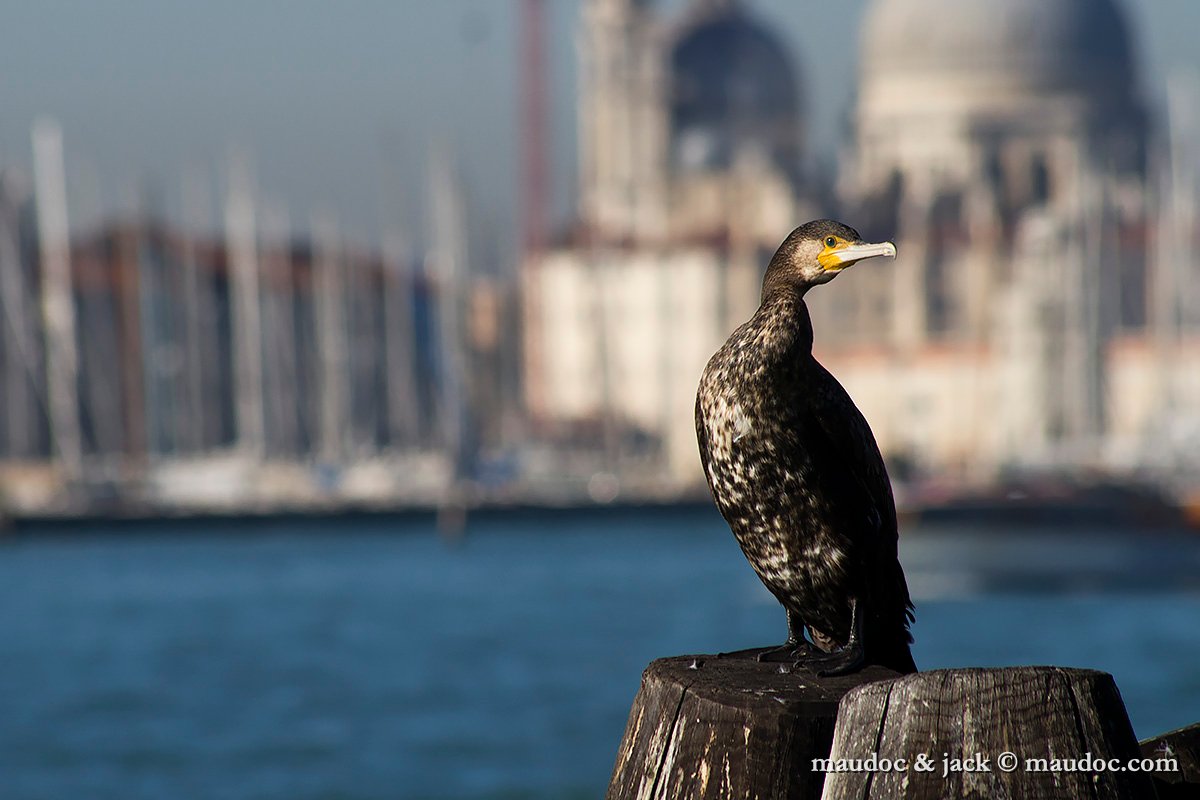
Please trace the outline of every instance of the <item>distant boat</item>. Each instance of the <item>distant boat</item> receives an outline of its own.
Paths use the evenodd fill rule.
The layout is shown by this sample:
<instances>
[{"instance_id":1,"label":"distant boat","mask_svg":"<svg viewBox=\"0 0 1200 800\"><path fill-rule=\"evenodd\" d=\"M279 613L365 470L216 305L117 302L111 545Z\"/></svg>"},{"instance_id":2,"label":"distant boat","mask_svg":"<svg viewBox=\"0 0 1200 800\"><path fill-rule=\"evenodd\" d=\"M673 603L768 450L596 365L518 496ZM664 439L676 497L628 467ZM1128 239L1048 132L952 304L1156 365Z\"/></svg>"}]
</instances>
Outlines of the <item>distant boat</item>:
<instances>
[{"instance_id":1,"label":"distant boat","mask_svg":"<svg viewBox=\"0 0 1200 800\"><path fill-rule=\"evenodd\" d=\"M985 486L969 487L932 483L907 487L900 492L899 510L902 517L919 523L992 523L1080 527L1089 526L1158 529L1182 529L1197 526L1197 517L1156 487L1142 483L1111 480L1084 481L1058 476L1016 478Z\"/></svg>"}]
</instances>

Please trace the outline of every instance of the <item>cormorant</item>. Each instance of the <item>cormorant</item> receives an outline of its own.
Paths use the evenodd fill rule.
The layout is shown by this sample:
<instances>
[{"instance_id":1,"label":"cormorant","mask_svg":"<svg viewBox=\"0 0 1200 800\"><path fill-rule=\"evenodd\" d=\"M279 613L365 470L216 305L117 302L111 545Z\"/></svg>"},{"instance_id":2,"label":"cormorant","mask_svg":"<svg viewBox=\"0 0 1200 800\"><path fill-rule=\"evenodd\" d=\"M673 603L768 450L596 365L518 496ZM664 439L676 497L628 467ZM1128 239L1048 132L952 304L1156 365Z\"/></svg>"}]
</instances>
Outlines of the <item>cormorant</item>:
<instances>
[{"instance_id":1,"label":"cormorant","mask_svg":"<svg viewBox=\"0 0 1200 800\"><path fill-rule=\"evenodd\" d=\"M897 254L893 243L866 244L854 229L833 220L815 220L792 231L771 259L763 280L760 307L748 322L739 327L708 362L699 386L695 414L701 460L713 498L755 572L786 610L789 636L785 644L759 654L760 660L793 660L825 675L849 673L867 664L880 664L905 674L917 671L910 652L913 608L897 554L898 532L894 499L882 457L867 422L842 386L812 355L813 331L804 296L811 287L828 282L858 260Z\"/></svg>"}]
</instances>

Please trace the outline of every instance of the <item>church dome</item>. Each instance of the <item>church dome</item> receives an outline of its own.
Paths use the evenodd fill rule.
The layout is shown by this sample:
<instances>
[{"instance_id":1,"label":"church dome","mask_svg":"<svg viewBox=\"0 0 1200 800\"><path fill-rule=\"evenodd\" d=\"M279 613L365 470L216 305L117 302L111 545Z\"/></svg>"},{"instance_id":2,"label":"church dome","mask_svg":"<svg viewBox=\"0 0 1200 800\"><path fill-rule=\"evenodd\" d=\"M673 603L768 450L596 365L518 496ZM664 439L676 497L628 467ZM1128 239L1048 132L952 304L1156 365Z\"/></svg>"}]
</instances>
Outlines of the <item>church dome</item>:
<instances>
[{"instance_id":1,"label":"church dome","mask_svg":"<svg viewBox=\"0 0 1200 800\"><path fill-rule=\"evenodd\" d=\"M682 170L725 169L744 157L759 158L793 175L798 161L801 134L799 120L800 95L796 75L788 53L779 41L734 1L710 2L684 24L669 54L671 148L673 165Z\"/></svg>"},{"instance_id":2,"label":"church dome","mask_svg":"<svg viewBox=\"0 0 1200 800\"><path fill-rule=\"evenodd\" d=\"M896 168L907 174L954 175L966 180L982 157L994 172L1000 160L1038 162L1056 148L1081 145L1122 170L1141 171L1144 161L1145 115L1138 92L1132 36L1117 0L873 0L866 14L860 44L860 74L855 115L859 180L877 187L885 186ZM1031 174L1040 172L1035 162L1030 164Z\"/></svg>"},{"instance_id":3,"label":"church dome","mask_svg":"<svg viewBox=\"0 0 1200 800\"><path fill-rule=\"evenodd\" d=\"M1128 95L1131 90L1134 68L1130 35L1124 16L1113 0L876 0L867 13L861 45L863 78L890 73L917 73L966 74L1014 83L1035 91L1082 91L1095 94Z\"/></svg>"}]
</instances>

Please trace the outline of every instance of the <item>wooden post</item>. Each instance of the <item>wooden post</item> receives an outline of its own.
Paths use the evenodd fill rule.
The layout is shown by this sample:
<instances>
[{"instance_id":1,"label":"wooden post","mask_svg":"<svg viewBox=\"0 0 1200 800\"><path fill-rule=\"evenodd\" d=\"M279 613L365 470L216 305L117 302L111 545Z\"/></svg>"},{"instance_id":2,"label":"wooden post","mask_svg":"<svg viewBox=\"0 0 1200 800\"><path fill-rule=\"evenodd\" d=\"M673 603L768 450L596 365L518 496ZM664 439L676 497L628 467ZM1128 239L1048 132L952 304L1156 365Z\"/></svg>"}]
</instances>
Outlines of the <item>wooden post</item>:
<instances>
[{"instance_id":1,"label":"wooden post","mask_svg":"<svg viewBox=\"0 0 1200 800\"><path fill-rule=\"evenodd\" d=\"M860 687L848 693L842 700L830 759L834 770L827 775L824 800L880 798L949 798L986 797L1086 799L1155 798L1155 792L1150 773L1082 767L1081 759L1115 759L1122 764L1140 755L1121 697L1110 675L1096 671L1047 667L945 670L922 673ZM855 771L855 760L875 758L878 766L885 760L905 759L906 767ZM931 762L924 771L916 764L923 754ZM836 771L841 759L848 771Z\"/></svg>"},{"instance_id":2,"label":"wooden post","mask_svg":"<svg viewBox=\"0 0 1200 800\"><path fill-rule=\"evenodd\" d=\"M753 658L759 649L724 655L681 656L656 660L644 672L641 687L634 701L607 793L608 800L667 800L671 798L819 798L824 774L812 770L812 759L827 757L832 740L838 702L848 690L863 683L895 677L897 673L875 666L850 676L819 678L806 671L782 672L780 664L760 663Z\"/></svg>"},{"instance_id":3,"label":"wooden post","mask_svg":"<svg viewBox=\"0 0 1200 800\"><path fill-rule=\"evenodd\" d=\"M1154 771L1152 775L1160 800L1182 800L1200 797L1200 722L1141 742L1140 749L1143 757L1152 759L1169 758L1175 760L1177 769Z\"/></svg>"}]
</instances>

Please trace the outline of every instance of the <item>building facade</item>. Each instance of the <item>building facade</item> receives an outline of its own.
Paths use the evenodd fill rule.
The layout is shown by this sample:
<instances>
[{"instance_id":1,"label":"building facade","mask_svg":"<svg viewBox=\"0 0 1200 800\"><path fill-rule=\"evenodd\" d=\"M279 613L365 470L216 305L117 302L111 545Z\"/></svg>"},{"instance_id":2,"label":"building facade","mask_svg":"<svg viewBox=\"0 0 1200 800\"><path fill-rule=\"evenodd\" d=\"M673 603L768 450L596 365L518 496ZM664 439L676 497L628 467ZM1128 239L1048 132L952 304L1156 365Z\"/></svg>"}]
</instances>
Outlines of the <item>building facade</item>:
<instances>
[{"instance_id":1,"label":"building facade","mask_svg":"<svg viewBox=\"0 0 1200 800\"><path fill-rule=\"evenodd\" d=\"M527 354L525 382L531 417L541 428L554 428L577 444L591 436L607 440L612 451L641 453L641 463L665 489L694 485L699 478L691 420L696 384L706 361L732 329L749 317L757 305L761 272L784 231L816 205L800 188L802 132L798 78L785 47L741 3L716 0L690 3L677 18L664 18L647 1L597 0L585 4L580 39L580 190L577 225L568 237L527 267L525 285Z\"/></svg>"},{"instance_id":2,"label":"building facade","mask_svg":"<svg viewBox=\"0 0 1200 800\"><path fill-rule=\"evenodd\" d=\"M927 472L984 477L1008 466L1080 465L1136 467L1195 436L1163 431L1163 417L1200 420L1195 277L1195 166L1188 143L1194 121L1175 119L1166 135L1153 137L1128 22L1116 0L966 0L874 0L864 16L855 102L834 196L815 191L802 175L802 92L787 49L736 0L697 0L668 20L647 2L591 0L585 4L580 43L580 192L578 229L526 270L527 350L526 386L534 419L563 428L599 419L657 442L658 466L676 483L700 482L691 418L694 389L706 359L756 307L762 268L789 229L815 216L840 216L871 238L894 238L900 253L894 265L866 264L809 297L820 359L841 379L869 419L886 454Z\"/></svg>"},{"instance_id":3,"label":"building facade","mask_svg":"<svg viewBox=\"0 0 1200 800\"><path fill-rule=\"evenodd\" d=\"M1153 391L1149 373L1182 373L1197 366L1186 350L1168 353L1149 344L1162 339L1152 297L1163 269L1156 260L1156 213L1175 213L1161 205L1149 158L1153 144L1128 22L1115 0L1075 0L941 3L934 0L875 0L864 19L852 143L843 157L839 189L846 215L874 235L895 235L901 253L890 281L866 271L846 275L832 295L813 305L817 332L841 320L838 339L821 341L821 355L861 403L887 451L936 472L991 473L1002 466L1073 464L1127 466L1132 453L1116 454L1117 431L1153 438L1154 410L1138 399Z\"/></svg>"}]
</instances>

